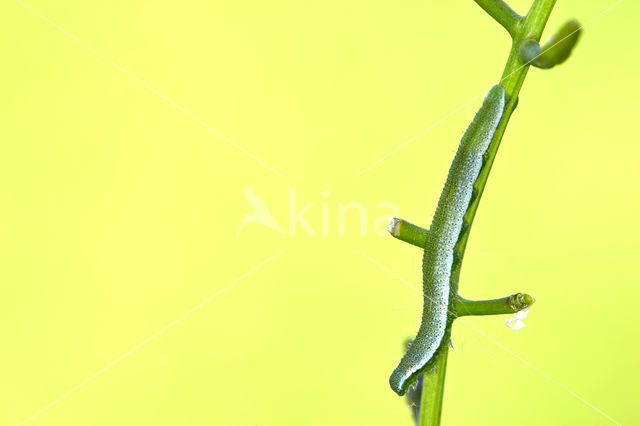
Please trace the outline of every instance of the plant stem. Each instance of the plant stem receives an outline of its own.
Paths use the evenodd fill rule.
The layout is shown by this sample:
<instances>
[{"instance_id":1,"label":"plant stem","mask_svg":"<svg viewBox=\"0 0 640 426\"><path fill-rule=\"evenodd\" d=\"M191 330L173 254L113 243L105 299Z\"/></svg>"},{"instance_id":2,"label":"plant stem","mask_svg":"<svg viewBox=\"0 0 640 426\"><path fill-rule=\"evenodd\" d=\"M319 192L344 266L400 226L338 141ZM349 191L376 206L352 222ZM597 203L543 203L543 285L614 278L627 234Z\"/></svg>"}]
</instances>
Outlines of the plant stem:
<instances>
[{"instance_id":1,"label":"plant stem","mask_svg":"<svg viewBox=\"0 0 640 426\"><path fill-rule=\"evenodd\" d=\"M507 30L512 37L516 36L517 26L521 18L518 14L514 11L502 0L475 0L476 3Z\"/></svg>"},{"instance_id":2,"label":"plant stem","mask_svg":"<svg viewBox=\"0 0 640 426\"><path fill-rule=\"evenodd\" d=\"M529 68L529 64L524 64L520 61L518 52L520 44L529 38L539 40L556 0L535 0L530 10L522 20L512 46L500 83L504 86L508 99L502 118L494 134L493 139L485 155L485 161L474 186L474 190L477 194L471 202L464 219L468 226L467 231L463 232L458 243L461 253L464 253L472 224L490 172L507 125L510 118L517 105L519 93Z\"/></svg>"},{"instance_id":3,"label":"plant stem","mask_svg":"<svg viewBox=\"0 0 640 426\"><path fill-rule=\"evenodd\" d=\"M444 385L448 353L448 345L444 345L437 357L432 369L424 373L423 378L423 385L420 408L420 413L418 421L418 425L439 425L441 417L442 407L444 392Z\"/></svg>"},{"instance_id":4,"label":"plant stem","mask_svg":"<svg viewBox=\"0 0 640 426\"><path fill-rule=\"evenodd\" d=\"M428 234L428 230L413 224L403 219L394 217L392 217L385 229L394 237L400 240L421 248L424 249L425 247Z\"/></svg>"},{"instance_id":5,"label":"plant stem","mask_svg":"<svg viewBox=\"0 0 640 426\"><path fill-rule=\"evenodd\" d=\"M546 69L551 68L562 63L567 60L581 35L581 26L578 21L573 19L568 21L552 36L548 40L542 48L537 40L530 40L521 44L519 51L520 61L528 63L536 67Z\"/></svg>"},{"instance_id":6,"label":"plant stem","mask_svg":"<svg viewBox=\"0 0 640 426\"><path fill-rule=\"evenodd\" d=\"M518 312L529 307L535 302L535 298L531 295L524 293L517 293L510 296L498 299L486 300L470 300L459 297L455 300L454 306L457 316L478 315L486 315L509 314Z\"/></svg>"},{"instance_id":7,"label":"plant stem","mask_svg":"<svg viewBox=\"0 0 640 426\"><path fill-rule=\"evenodd\" d=\"M524 18L518 17L516 24L511 22L512 18L504 19L509 14L502 2L483 0L476 0L476 2L510 32L513 40L512 47L500 82L505 88L508 100L502 117L485 156L485 161L474 186L474 195L463 220L468 226L461 234L456 247L461 256L452 272L452 292L457 293L461 264L472 224L492 166L507 125L510 118L517 105L519 93L530 65L521 62L518 55L520 44L529 39L534 39L539 41L550 14L557 0L534 0L530 10ZM425 373L421 409L418 426L436 426L440 424L440 416L444 391L444 381L446 366L446 356L448 348L443 349L433 368L429 373Z\"/></svg>"}]
</instances>

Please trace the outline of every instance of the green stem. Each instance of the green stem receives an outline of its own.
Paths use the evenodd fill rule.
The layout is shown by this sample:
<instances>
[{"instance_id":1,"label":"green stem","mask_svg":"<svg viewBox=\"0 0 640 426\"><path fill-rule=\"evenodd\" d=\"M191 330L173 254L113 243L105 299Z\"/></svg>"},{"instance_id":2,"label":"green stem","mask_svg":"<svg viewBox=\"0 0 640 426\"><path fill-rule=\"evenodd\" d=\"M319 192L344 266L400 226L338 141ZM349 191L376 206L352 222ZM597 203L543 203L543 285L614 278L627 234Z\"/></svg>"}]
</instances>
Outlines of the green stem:
<instances>
[{"instance_id":1,"label":"green stem","mask_svg":"<svg viewBox=\"0 0 640 426\"><path fill-rule=\"evenodd\" d=\"M510 296L498 299L486 300L469 300L458 296L454 302L454 307L457 317L471 315L486 315L509 314L518 312L531 306L536 301L532 295L524 293L517 293Z\"/></svg>"},{"instance_id":2,"label":"green stem","mask_svg":"<svg viewBox=\"0 0 640 426\"><path fill-rule=\"evenodd\" d=\"M502 0L475 0L476 3L508 31L511 36L515 37L517 30L518 24L521 18L518 14L514 11Z\"/></svg>"},{"instance_id":3,"label":"green stem","mask_svg":"<svg viewBox=\"0 0 640 426\"><path fill-rule=\"evenodd\" d=\"M521 62L519 58L519 47L521 43L529 39L539 40L556 0L535 0L530 10L523 20L513 41L512 47L500 82L505 88L508 99L502 118L496 130L492 141L485 155L485 161L474 186L474 191L476 195L471 202L463 221L468 224L468 228L462 234L458 243L460 253L464 253L470 230L472 224L490 172L507 125L510 118L517 105L519 93L530 65Z\"/></svg>"},{"instance_id":4,"label":"green stem","mask_svg":"<svg viewBox=\"0 0 640 426\"><path fill-rule=\"evenodd\" d=\"M439 425L441 417L442 407L444 392L444 385L448 353L448 345L444 345L437 357L436 361L431 369L424 373L423 378L423 385L420 408L420 413L418 421L418 425Z\"/></svg>"},{"instance_id":5,"label":"green stem","mask_svg":"<svg viewBox=\"0 0 640 426\"><path fill-rule=\"evenodd\" d=\"M457 292L461 264L472 224L492 166L507 125L510 118L517 105L518 96L530 65L521 62L519 58L519 47L525 41L531 39L539 41L550 14L557 0L535 0L526 16L518 20L518 24L505 26L503 16L505 9L496 2L481 0L475 1L499 22L509 30L513 40L512 47L500 82L505 88L508 100L502 117L485 156L485 161L474 186L474 195L463 220L467 228L462 232L456 245L457 252L461 254L460 258L455 261L455 266L452 272L452 290ZM428 387L423 388L423 394L421 400L421 412L417 426L436 426L440 424L440 415L444 390L444 380L446 365L446 349L443 349L441 356L436 362L433 373L425 374L425 384L429 383Z\"/></svg>"},{"instance_id":6,"label":"green stem","mask_svg":"<svg viewBox=\"0 0 640 426\"><path fill-rule=\"evenodd\" d=\"M421 248L424 249L425 247L428 234L428 230L413 224L400 218L392 217L389 222L386 229L392 236L400 240Z\"/></svg>"},{"instance_id":7,"label":"green stem","mask_svg":"<svg viewBox=\"0 0 640 426\"><path fill-rule=\"evenodd\" d=\"M538 41L534 40L529 40L521 44L519 50L520 62L529 63L534 66L539 68L546 69L551 68L566 61L570 55L581 35L581 25L574 19L568 21L541 47Z\"/></svg>"}]
</instances>

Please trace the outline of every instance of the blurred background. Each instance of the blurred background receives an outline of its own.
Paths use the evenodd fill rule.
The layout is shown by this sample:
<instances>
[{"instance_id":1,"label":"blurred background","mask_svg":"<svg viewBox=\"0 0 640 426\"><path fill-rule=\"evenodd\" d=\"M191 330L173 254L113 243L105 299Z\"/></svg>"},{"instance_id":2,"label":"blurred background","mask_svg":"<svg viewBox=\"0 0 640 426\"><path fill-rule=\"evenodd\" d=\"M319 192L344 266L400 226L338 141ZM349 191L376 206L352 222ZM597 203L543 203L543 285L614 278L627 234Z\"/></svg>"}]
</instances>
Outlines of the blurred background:
<instances>
[{"instance_id":1,"label":"blurred background","mask_svg":"<svg viewBox=\"0 0 640 426\"><path fill-rule=\"evenodd\" d=\"M29 0L1 2L0 40L3 52L0 175L0 283L1 424L43 425L413 425L407 403L391 391L386 380L402 354L404 340L417 331L423 300L411 287L421 286L421 251L379 232L394 213L427 228L458 142L490 85L499 80L511 45L507 33L472 1L324 1L216 2ZM459 290L467 298L495 298L526 290L538 298L521 331L506 328L503 317L470 318L455 324L446 380L443 425L637 424L640 419L633 393L639 379L635 300L640 296L637 274L638 147L637 126L640 60L635 27L640 5L629 0L603 14L615 1L558 1L544 38L571 17L588 24L569 62L551 70L530 70L496 161L471 234ZM511 6L525 14L530 1L517 0Z\"/></svg>"}]
</instances>

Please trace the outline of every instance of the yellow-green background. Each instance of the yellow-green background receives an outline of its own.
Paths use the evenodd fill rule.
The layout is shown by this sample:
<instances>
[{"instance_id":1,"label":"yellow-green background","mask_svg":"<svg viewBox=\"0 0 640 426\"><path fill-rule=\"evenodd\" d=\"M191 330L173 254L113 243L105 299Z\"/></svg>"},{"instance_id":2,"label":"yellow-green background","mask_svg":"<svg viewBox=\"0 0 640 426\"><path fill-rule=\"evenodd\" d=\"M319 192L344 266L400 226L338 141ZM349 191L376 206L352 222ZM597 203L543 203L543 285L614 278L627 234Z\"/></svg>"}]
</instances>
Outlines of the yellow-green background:
<instances>
[{"instance_id":1,"label":"yellow-green background","mask_svg":"<svg viewBox=\"0 0 640 426\"><path fill-rule=\"evenodd\" d=\"M278 176L93 52L17 2L5 0L0 4L1 86L0 219L0 424L19 424L281 249L281 254L30 421L34 425L411 425L406 403L389 389L386 379L401 355L401 342L417 329L422 301L410 288L357 251L361 251L416 287L420 285L420 250L372 232L360 237L355 213L343 237L331 221L329 236L284 235L254 223L235 235L243 215L250 210L243 192L249 185L263 198L282 227L287 228L289 187L295 187L298 203L316 202L307 219L319 230L322 200L329 204L333 221L338 202L362 202L371 220L389 211L375 206L385 200L399 205L401 216L427 227L459 138L480 103L480 97L361 177L360 171L479 93L498 80L509 49L508 35L471 1L130 1L26 0L29 6L282 173ZM588 25L570 61L553 71L530 70L479 210L465 261L460 292L471 298L501 297L516 291L531 291L539 299L520 332L504 327L504 317L472 318L467 321L543 373L539 373L463 323L455 325L447 378L443 425L607 425L613 422L551 381L550 377L622 424L637 424L637 341L639 172L637 2L628 0ZM612 5L614 1L559 1L546 35L572 16L584 23ZM523 13L529 1L519 0L512 5Z\"/></svg>"}]
</instances>

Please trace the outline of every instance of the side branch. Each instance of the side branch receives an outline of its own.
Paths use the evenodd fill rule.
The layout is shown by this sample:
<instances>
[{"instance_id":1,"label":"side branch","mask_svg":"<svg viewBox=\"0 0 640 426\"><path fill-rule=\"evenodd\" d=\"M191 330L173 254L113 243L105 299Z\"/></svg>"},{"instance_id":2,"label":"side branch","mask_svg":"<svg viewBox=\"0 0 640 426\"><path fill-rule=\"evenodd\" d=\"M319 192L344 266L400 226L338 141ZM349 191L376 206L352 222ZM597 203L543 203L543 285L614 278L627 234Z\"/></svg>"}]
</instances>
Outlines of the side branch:
<instances>
[{"instance_id":1,"label":"side branch","mask_svg":"<svg viewBox=\"0 0 640 426\"><path fill-rule=\"evenodd\" d=\"M424 249L428 235L428 230L406 221L400 218L392 217L385 229L394 237L400 240L421 248Z\"/></svg>"},{"instance_id":2,"label":"side branch","mask_svg":"<svg viewBox=\"0 0 640 426\"><path fill-rule=\"evenodd\" d=\"M487 300L480 300L478 301L465 299L459 296L455 300L454 306L457 316L482 315L513 314L529 307L535 302L535 298L531 295L526 293L517 293L510 296L499 299Z\"/></svg>"},{"instance_id":3,"label":"side branch","mask_svg":"<svg viewBox=\"0 0 640 426\"><path fill-rule=\"evenodd\" d=\"M519 49L519 57L520 61L526 64L531 64L536 67L544 69L551 68L566 61L573 50L581 34L581 25L575 20L571 20L567 22L541 47L535 39L524 40Z\"/></svg>"},{"instance_id":4,"label":"side branch","mask_svg":"<svg viewBox=\"0 0 640 426\"><path fill-rule=\"evenodd\" d=\"M475 0L475 2L508 31L512 38L515 38L518 25L522 17L514 11L502 0Z\"/></svg>"}]
</instances>

